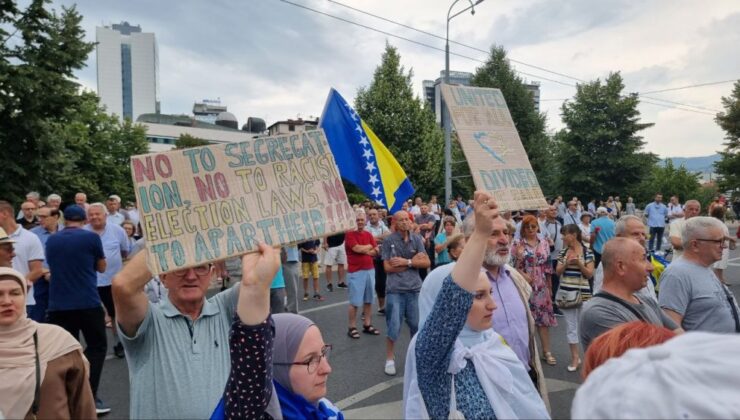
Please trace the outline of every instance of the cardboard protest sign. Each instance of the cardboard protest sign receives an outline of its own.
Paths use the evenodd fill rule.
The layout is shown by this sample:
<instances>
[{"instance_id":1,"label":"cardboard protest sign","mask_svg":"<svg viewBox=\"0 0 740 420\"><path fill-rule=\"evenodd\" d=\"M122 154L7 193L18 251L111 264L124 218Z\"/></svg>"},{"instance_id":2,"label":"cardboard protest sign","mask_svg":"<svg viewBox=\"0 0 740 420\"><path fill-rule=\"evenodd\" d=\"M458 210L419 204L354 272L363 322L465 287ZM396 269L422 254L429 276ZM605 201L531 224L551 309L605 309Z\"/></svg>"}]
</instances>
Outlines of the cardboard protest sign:
<instances>
[{"instance_id":1,"label":"cardboard protest sign","mask_svg":"<svg viewBox=\"0 0 740 420\"><path fill-rule=\"evenodd\" d=\"M295 134L256 138L245 142L214 145L135 156L131 160L132 174L152 273L157 274L199 265L257 250L257 240L276 246L325 236L355 228L354 212L347 199L335 161L322 130L313 130Z\"/></svg>"},{"instance_id":2,"label":"cardboard protest sign","mask_svg":"<svg viewBox=\"0 0 740 420\"><path fill-rule=\"evenodd\" d=\"M501 91L497 89L447 85L443 84L441 88L443 98L448 108L462 148L471 171L476 189L485 190L492 194L502 210L539 209L546 207L546 202L518 134Z\"/></svg>"}]
</instances>

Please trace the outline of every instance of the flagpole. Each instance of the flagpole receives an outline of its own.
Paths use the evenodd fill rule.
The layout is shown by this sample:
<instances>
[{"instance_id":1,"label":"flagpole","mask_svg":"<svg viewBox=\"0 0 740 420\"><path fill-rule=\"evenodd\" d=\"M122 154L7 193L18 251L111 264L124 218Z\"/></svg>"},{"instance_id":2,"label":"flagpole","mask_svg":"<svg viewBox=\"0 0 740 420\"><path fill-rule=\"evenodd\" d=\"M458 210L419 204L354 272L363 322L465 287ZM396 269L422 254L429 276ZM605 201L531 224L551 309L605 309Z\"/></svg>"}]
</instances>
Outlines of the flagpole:
<instances>
[{"instance_id":1,"label":"flagpole","mask_svg":"<svg viewBox=\"0 0 740 420\"><path fill-rule=\"evenodd\" d=\"M452 196L452 181L451 158L451 124L448 107L442 102L442 117L444 129L445 153L445 206L448 206ZM470 6L462 10L451 16L452 9L459 0L454 0L447 13L446 35L445 56L445 74L444 83L449 85L450 82L449 77L450 72L449 59L449 24L452 19L470 9L471 15L475 14L474 6L481 3L484 0L478 0L473 4L473 0L469 0Z\"/></svg>"}]
</instances>

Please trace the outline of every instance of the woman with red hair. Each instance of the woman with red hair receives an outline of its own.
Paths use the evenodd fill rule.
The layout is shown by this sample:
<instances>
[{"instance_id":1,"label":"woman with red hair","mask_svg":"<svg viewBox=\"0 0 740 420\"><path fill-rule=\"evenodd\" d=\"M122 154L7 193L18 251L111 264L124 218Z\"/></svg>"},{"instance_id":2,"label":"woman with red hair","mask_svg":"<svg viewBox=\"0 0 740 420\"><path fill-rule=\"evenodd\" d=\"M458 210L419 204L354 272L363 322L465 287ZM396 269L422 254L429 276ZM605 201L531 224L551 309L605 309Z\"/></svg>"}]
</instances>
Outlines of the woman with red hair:
<instances>
[{"instance_id":1,"label":"woman with red hair","mask_svg":"<svg viewBox=\"0 0 740 420\"><path fill-rule=\"evenodd\" d=\"M585 380L592 371L610 359L621 356L628 350L635 348L644 348L664 343L676 335L673 331L663 327L641 321L632 321L618 326L602 334L592 341L585 354L585 362L582 373Z\"/></svg>"},{"instance_id":2,"label":"woman with red hair","mask_svg":"<svg viewBox=\"0 0 740 420\"><path fill-rule=\"evenodd\" d=\"M556 358L551 354L549 335L549 328L557 325L553 310L550 287L547 280L552 269L549 259L550 250L548 241L540 238L538 234L539 230L539 224L537 218L531 215L526 215L522 220L518 239L514 240L511 253L514 266L532 286L532 292L529 302L531 311L539 334L543 349L543 357L549 366L556 365Z\"/></svg>"}]
</instances>

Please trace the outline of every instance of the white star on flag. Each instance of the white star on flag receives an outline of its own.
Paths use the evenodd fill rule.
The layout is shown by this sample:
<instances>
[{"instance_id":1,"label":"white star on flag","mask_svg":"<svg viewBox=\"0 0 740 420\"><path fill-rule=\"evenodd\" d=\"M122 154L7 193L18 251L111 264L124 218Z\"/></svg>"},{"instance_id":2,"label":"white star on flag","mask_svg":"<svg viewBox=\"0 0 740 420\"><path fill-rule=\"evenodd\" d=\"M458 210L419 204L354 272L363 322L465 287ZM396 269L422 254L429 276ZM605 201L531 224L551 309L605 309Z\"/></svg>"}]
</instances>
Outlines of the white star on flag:
<instances>
[{"instance_id":1,"label":"white star on flag","mask_svg":"<svg viewBox=\"0 0 740 420\"><path fill-rule=\"evenodd\" d=\"M380 196L381 194L381 192L379 188L378 187L374 187L372 192L371 195L376 196Z\"/></svg>"},{"instance_id":2,"label":"white star on flag","mask_svg":"<svg viewBox=\"0 0 740 420\"><path fill-rule=\"evenodd\" d=\"M367 158L365 159L370 159L372 156L372 152L368 149L364 149L363 157Z\"/></svg>"},{"instance_id":3,"label":"white star on flag","mask_svg":"<svg viewBox=\"0 0 740 420\"><path fill-rule=\"evenodd\" d=\"M385 205L382 199L376 199L376 203L381 206L385 207Z\"/></svg>"},{"instance_id":4,"label":"white star on flag","mask_svg":"<svg viewBox=\"0 0 740 420\"><path fill-rule=\"evenodd\" d=\"M367 181L373 184L373 185L379 182L378 177L374 174L373 174L369 177L369 181Z\"/></svg>"},{"instance_id":5,"label":"white star on flag","mask_svg":"<svg viewBox=\"0 0 740 420\"><path fill-rule=\"evenodd\" d=\"M372 171L376 169L375 164L372 162L368 162L368 164L366 166L366 170L368 171Z\"/></svg>"},{"instance_id":6,"label":"white star on flag","mask_svg":"<svg viewBox=\"0 0 740 420\"><path fill-rule=\"evenodd\" d=\"M361 135L361 139L359 143L363 146L365 146L369 145L369 143L364 135Z\"/></svg>"}]
</instances>

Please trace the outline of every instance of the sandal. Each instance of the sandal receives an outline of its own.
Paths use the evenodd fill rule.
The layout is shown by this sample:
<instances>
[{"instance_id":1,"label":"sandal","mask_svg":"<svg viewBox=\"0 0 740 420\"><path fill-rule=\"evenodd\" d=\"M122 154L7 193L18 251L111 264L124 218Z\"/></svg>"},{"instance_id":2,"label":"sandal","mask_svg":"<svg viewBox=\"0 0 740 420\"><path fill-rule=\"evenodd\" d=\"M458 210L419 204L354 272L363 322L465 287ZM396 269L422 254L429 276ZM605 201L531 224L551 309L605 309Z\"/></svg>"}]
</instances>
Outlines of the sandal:
<instances>
[{"instance_id":1,"label":"sandal","mask_svg":"<svg viewBox=\"0 0 740 420\"><path fill-rule=\"evenodd\" d=\"M570 363L567 367L567 371L570 372L574 372L578 370L581 364L581 360L579 358L577 362L575 365L570 365Z\"/></svg>"},{"instance_id":2,"label":"sandal","mask_svg":"<svg viewBox=\"0 0 740 420\"><path fill-rule=\"evenodd\" d=\"M546 361L547 364L551 366L555 366L557 362L555 358L552 354L551 352L545 352L543 355L542 359Z\"/></svg>"},{"instance_id":3,"label":"sandal","mask_svg":"<svg viewBox=\"0 0 740 420\"><path fill-rule=\"evenodd\" d=\"M348 329L348 333L347 334L350 338L355 339L359 339L360 337L360 335L357 329L358 328L352 327Z\"/></svg>"},{"instance_id":4,"label":"sandal","mask_svg":"<svg viewBox=\"0 0 740 420\"><path fill-rule=\"evenodd\" d=\"M379 335L380 333L380 331L375 328L371 325L366 325L368 326L363 326L363 333L371 335Z\"/></svg>"}]
</instances>

